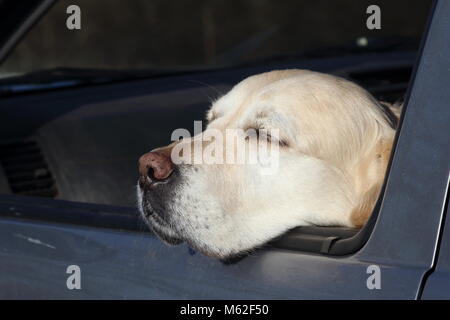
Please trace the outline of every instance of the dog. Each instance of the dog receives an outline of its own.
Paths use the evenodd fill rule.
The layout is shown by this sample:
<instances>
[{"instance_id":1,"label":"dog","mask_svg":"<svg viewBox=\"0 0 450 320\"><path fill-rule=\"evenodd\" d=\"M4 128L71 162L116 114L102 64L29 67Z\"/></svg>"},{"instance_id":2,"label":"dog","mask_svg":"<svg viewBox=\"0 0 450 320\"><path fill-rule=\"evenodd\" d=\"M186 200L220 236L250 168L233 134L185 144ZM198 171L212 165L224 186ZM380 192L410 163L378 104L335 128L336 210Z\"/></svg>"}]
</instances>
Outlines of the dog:
<instances>
[{"instance_id":1,"label":"dog","mask_svg":"<svg viewBox=\"0 0 450 320\"><path fill-rule=\"evenodd\" d=\"M207 114L207 131L223 132L228 129L252 129L257 133L236 138L252 153L259 152L254 146L260 139L278 148L278 167L274 174L264 174L262 164L204 164L187 161L174 163L174 149L183 150L178 154L191 150L186 159L192 159L197 151L180 147L193 145L198 136L177 141L165 147L155 149L140 157L137 197L139 211L151 230L167 244L175 245L183 242L208 256L224 259L250 251L297 226L327 226L362 227L370 216L381 189L390 155L399 113L398 108L376 100L371 94L356 84L336 76L305 70L292 69L272 71L248 77L236 85L226 94L214 101ZM224 146L224 154L236 153L236 149ZM258 133L270 129L278 130L276 135ZM202 146L209 145L212 141L201 141Z\"/></svg>"}]
</instances>

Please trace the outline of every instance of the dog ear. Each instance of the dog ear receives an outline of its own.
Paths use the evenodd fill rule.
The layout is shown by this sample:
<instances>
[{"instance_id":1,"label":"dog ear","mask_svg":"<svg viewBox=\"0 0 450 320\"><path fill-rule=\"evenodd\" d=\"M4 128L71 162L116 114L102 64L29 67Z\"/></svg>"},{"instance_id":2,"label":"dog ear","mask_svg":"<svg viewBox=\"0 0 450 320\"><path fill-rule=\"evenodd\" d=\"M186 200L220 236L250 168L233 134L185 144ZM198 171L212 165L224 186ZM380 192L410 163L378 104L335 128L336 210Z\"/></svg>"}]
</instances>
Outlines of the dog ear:
<instances>
[{"instance_id":1,"label":"dog ear","mask_svg":"<svg viewBox=\"0 0 450 320\"><path fill-rule=\"evenodd\" d=\"M399 102L397 102L393 104L386 102L382 101L378 101L382 107L384 112L390 123L392 127L392 128L396 129L398 124L403 106L403 103Z\"/></svg>"},{"instance_id":2,"label":"dog ear","mask_svg":"<svg viewBox=\"0 0 450 320\"><path fill-rule=\"evenodd\" d=\"M357 206L353 210L351 214L351 221L355 228L362 228L370 217L374 208L380 192L381 188L381 183L378 183L366 192L361 198Z\"/></svg>"},{"instance_id":3,"label":"dog ear","mask_svg":"<svg viewBox=\"0 0 450 320\"><path fill-rule=\"evenodd\" d=\"M388 139L381 139L375 148L371 160L376 162L378 169L378 179L375 184L362 195L358 203L351 213L351 221L355 227L361 228L367 221L371 215L379 196L386 173L387 167L391 154L393 143L393 137Z\"/></svg>"}]
</instances>

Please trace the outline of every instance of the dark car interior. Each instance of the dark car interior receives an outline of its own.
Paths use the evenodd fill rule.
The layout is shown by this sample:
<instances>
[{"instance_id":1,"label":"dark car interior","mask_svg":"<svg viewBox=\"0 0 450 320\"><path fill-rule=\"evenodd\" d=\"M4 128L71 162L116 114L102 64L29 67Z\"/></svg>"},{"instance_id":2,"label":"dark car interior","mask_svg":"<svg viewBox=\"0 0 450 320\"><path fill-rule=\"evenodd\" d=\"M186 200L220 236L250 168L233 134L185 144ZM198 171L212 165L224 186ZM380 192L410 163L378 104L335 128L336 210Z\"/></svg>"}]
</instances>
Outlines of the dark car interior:
<instances>
[{"instance_id":1,"label":"dark car interior","mask_svg":"<svg viewBox=\"0 0 450 320\"><path fill-rule=\"evenodd\" d=\"M231 65L218 64L212 66L207 63L184 69L137 69L131 70L67 67L39 68L23 74L0 79L0 207L6 216L136 232L150 232L142 222L136 208L137 158L155 147L169 144L173 129L186 128L192 132L194 121L203 120L212 100L227 92L235 84L251 75L276 69L299 68L334 74L358 83L381 101L393 103L405 101L413 73L419 46L418 38L388 36L392 30L398 31L395 22L384 36L362 37L363 43L353 42L334 47L319 47L294 54L273 55L268 59L243 59L241 63L234 63L236 59L258 53L258 45L274 51L277 47L267 40L275 32L282 40L286 33L276 25L263 32L241 42L217 57L217 61L233 61ZM369 237L383 199L382 193L368 223L361 229L313 226L295 228L267 245L283 249L333 255L347 255L360 249ZM13 48L22 36L19 25L31 26L30 17L15 2L5 2L13 14L23 13L23 17L5 21L9 29L0 30L0 42L6 41L5 50ZM36 60L25 45L20 54L4 61ZM50 8L52 1L42 1L40 10L30 7L30 12L41 14ZM86 55L86 62L99 62L95 55ZM72 38L76 49L86 39ZM34 29L34 46L39 40L39 28ZM154 57L167 64L163 53L158 52ZM126 54L131 51L114 44L114 48ZM394 10L390 10L391 22L398 18ZM343 36L348 37L352 32L350 23L348 32L342 29ZM69 58L66 62L71 63L70 49L63 51ZM151 31L151 23L164 23L149 21L145 28ZM92 48L102 53L109 47ZM11 38L5 37L12 31L16 32ZM126 40L130 34L125 32L122 36ZM151 46L146 54L155 52ZM286 6L284 14L291 14ZM149 49L145 44L140 51ZM57 16L52 8L53 20ZM176 31L184 37L179 27ZM175 15L176 11L164 10ZM162 44L166 36L159 39ZM301 27L297 32L305 32Z\"/></svg>"},{"instance_id":2,"label":"dark car interior","mask_svg":"<svg viewBox=\"0 0 450 320\"><path fill-rule=\"evenodd\" d=\"M27 203L39 203L46 208L56 207L52 220L104 227L134 230L144 230L135 208L135 188L137 177L137 160L140 155L155 147L168 144L171 132L177 128L190 128L194 120L203 120L211 99L230 89L232 85L249 74L264 71L262 67L256 68L250 68L209 72L194 75L188 74L172 75L160 78L76 88L35 95L25 94L4 99L0 103L0 113L4 115L0 120L0 134L3 138L0 145L0 181L8 182L0 185L0 194L31 196L19 209L16 205L10 214L35 217L40 215L35 209L27 211ZM393 102L402 101L411 75L415 53L407 51L391 55L388 60L368 55L351 56L332 59L333 68L327 71L358 82L382 101ZM274 241L271 245L287 249L334 254L346 254L360 246L368 234L355 229L326 227L300 227ZM318 60L302 61L301 68L315 68ZM1 197L0 204L11 205L9 198ZM56 199L65 201L45 201L49 199ZM47 210L43 215L48 216Z\"/></svg>"},{"instance_id":3,"label":"dark car interior","mask_svg":"<svg viewBox=\"0 0 450 320\"><path fill-rule=\"evenodd\" d=\"M299 310L296 299L419 300L450 298L449 160L448 113L450 66L450 3L444 0L398 1L260 0L227 1L223 0L172 1L164 0L34 0L30 1L0 0L0 244L0 299L121 299L155 299L155 305L176 316L238 314L271 315L287 310L284 302L280 308L271 300L285 299L293 301L294 312ZM190 190L196 202L179 195L164 176L165 187L156 191L163 196L169 195L174 204L187 201L174 211L169 202L157 210L174 230L194 230L192 239L170 246L152 222L153 197L139 197L138 178L143 190L145 173L150 179L148 186L152 188L161 159L148 159L140 156L155 148L169 144L187 131L194 135L207 127L206 112L215 100L247 77L265 72L297 68L341 76L365 88L385 108L402 106L386 117L396 131L390 155L378 153L387 169L379 194L370 194L371 216L362 228L346 228L332 225L327 218L314 220L324 225L297 226L251 250L221 259L200 246L202 238L210 237L211 244L244 244L261 235L238 218L213 233L209 212L215 212L208 186ZM279 230L279 216L322 216L291 204L292 191L287 197L270 194L280 180L249 179L247 185L235 178L240 189L253 195L250 211L268 202L270 211L262 209L261 219L249 219L260 230ZM306 194L301 185L296 192L301 200L310 195L315 208L323 203L333 211L342 206L326 197L318 205L314 200L321 190ZM320 181L324 191L336 189L334 177ZM320 126L329 115L323 112L311 121ZM237 206L225 204L222 214L233 213ZM137 210L149 200L144 219ZM147 159L154 170L142 171ZM196 214L204 220L195 227ZM172 222L171 211L181 213ZM285 166L281 178L291 174ZM220 185L222 170L214 182Z\"/></svg>"}]
</instances>

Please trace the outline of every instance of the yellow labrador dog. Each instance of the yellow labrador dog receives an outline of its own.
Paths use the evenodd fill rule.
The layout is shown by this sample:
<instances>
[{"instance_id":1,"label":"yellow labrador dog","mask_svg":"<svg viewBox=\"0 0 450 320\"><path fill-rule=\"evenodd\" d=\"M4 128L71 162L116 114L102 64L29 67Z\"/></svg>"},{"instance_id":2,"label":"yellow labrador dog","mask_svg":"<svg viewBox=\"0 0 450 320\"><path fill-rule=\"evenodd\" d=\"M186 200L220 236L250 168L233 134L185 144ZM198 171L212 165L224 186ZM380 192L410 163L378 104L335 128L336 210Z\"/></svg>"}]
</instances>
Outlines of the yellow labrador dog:
<instances>
[{"instance_id":1,"label":"yellow labrador dog","mask_svg":"<svg viewBox=\"0 0 450 320\"><path fill-rule=\"evenodd\" d=\"M235 135L238 143L231 147L224 141L217 143L220 139L186 138L145 154L139 159L138 204L140 211L150 228L166 243L175 244L185 241L191 246L209 256L224 258L248 251L263 244L294 227L312 225L362 227L369 217L376 201L383 181L394 137L396 115L390 106L379 102L361 87L342 78L305 70L279 70L252 76L237 84L233 89L213 103L207 115L208 125L205 132L225 133L229 128L254 133ZM204 163L192 160L203 153L216 154L207 148L213 142L222 147L225 156L236 153L239 145L246 150L245 160L259 151L256 147L261 140L278 150L275 169L268 175L263 164L242 162ZM197 140L204 149L192 148Z\"/></svg>"}]
</instances>

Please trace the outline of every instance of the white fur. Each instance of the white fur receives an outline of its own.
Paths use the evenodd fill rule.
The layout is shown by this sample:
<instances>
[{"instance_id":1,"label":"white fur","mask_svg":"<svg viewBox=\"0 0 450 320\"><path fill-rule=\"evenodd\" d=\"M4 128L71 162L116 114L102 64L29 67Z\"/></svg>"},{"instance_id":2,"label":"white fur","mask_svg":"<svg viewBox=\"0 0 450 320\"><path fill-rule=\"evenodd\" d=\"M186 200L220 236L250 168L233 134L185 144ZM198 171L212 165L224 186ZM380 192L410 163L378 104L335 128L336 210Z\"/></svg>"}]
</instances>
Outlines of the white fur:
<instances>
[{"instance_id":1,"label":"white fur","mask_svg":"<svg viewBox=\"0 0 450 320\"><path fill-rule=\"evenodd\" d=\"M250 77L238 84L228 93L213 103L208 115L210 122L207 129L248 128L259 127L280 129L280 138L288 144L280 148L279 169L275 175L263 175L260 165L194 165L180 165L181 181L175 192L176 196L170 199L171 233L188 242L194 247L211 256L224 257L254 248L296 226L313 225L325 225L354 226L350 215L360 202L364 194L383 179L385 164L378 161L373 149L382 141L392 139L394 131L389 125L376 100L368 93L357 85L337 77L304 70L285 70L266 73ZM192 143L187 139L179 143ZM253 141L240 141L251 145ZM138 200L142 197L139 190ZM142 199L139 205L142 209Z\"/></svg>"}]
</instances>

